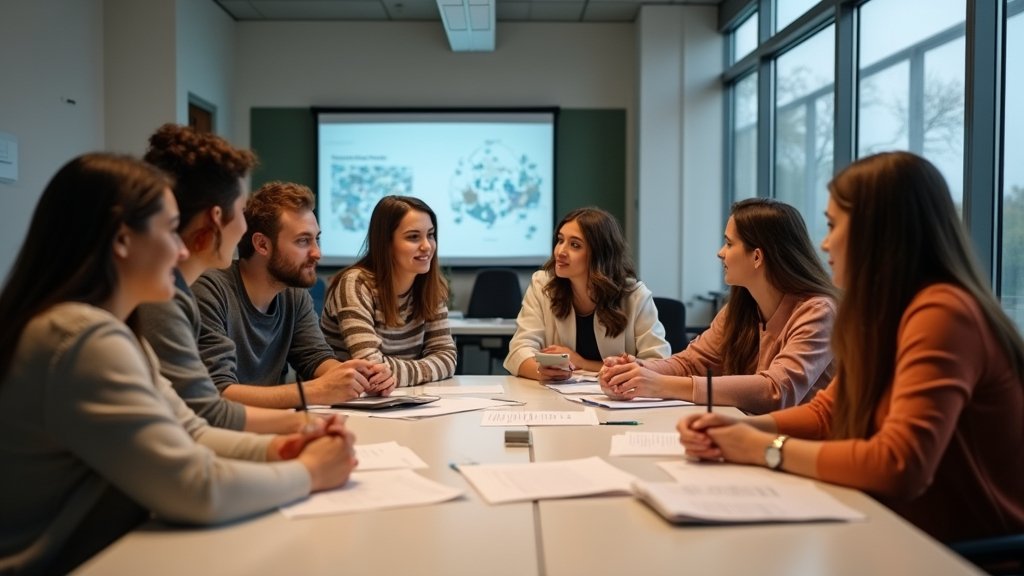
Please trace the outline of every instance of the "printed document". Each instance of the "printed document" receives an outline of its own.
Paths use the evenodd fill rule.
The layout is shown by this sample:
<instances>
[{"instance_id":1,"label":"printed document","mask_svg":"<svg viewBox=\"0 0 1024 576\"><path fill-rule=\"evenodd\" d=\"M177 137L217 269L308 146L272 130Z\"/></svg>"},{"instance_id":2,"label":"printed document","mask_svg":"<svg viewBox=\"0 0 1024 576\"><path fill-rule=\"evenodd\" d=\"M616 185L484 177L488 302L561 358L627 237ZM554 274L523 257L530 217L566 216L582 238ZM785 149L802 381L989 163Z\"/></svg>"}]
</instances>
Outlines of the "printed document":
<instances>
[{"instance_id":1,"label":"printed document","mask_svg":"<svg viewBox=\"0 0 1024 576\"><path fill-rule=\"evenodd\" d=\"M387 471L354 472L345 486L333 490L316 493L304 500L280 508L281 512L290 519L324 515L337 514L433 504L453 499L461 495L461 491L426 478L410 470L389 470Z\"/></svg>"},{"instance_id":2,"label":"printed document","mask_svg":"<svg viewBox=\"0 0 1024 576\"><path fill-rule=\"evenodd\" d=\"M843 504L808 480L760 468L728 464L676 461L658 464L664 469L670 469L677 482L662 482L636 481L633 486L638 497L671 522L682 523L796 522L822 520L859 520L865 518L863 514Z\"/></svg>"},{"instance_id":3,"label":"printed document","mask_svg":"<svg viewBox=\"0 0 1024 576\"><path fill-rule=\"evenodd\" d=\"M480 426L571 426L575 425L596 426L600 424L593 408L587 408L582 411L534 411L512 410L495 410L484 412Z\"/></svg>"},{"instance_id":4,"label":"printed document","mask_svg":"<svg viewBox=\"0 0 1024 576\"><path fill-rule=\"evenodd\" d=\"M611 440L610 456L682 456L686 453L679 441L679 434L674 432L625 432L627 433L613 436Z\"/></svg>"},{"instance_id":5,"label":"printed document","mask_svg":"<svg viewBox=\"0 0 1024 576\"><path fill-rule=\"evenodd\" d=\"M562 394L603 394L599 384L593 383L573 383L554 383L546 384L546 387Z\"/></svg>"},{"instance_id":6,"label":"printed document","mask_svg":"<svg viewBox=\"0 0 1024 576\"><path fill-rule=\"evenodd\" d=\"M631 485L635 477L609 464L598 456L582 459L536 463L477 465L460 465L458 469L474 487L484 500L491 504L559 498L600 495L618 495L631 493Z\"/></svg>"}]
</instances>

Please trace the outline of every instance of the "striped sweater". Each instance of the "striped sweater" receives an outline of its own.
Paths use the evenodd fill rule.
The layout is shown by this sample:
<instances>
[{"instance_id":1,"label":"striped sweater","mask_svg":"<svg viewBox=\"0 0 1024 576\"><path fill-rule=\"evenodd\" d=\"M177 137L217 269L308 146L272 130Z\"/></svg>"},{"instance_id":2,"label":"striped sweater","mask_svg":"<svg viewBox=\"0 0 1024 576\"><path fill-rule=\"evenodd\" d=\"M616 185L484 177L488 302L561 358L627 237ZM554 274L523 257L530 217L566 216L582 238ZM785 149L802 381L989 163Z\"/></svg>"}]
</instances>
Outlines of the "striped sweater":
<instances>
[{"instance_id":1,"label":"striped sweater","mask_svg":"<svg viewBox=\"0 0 1024 576\"><path fill-rule=\"evenodd\" d=\"M395 376L398 386L411 386L452 377L456 363L456 347L449 330L447 305L443 302L439 308L439 320L426 322L412 317L412 292L399 296L398 310L402 325L397 327L385 326L382 309L372 273L360 268L353 267L344 271L339 282L331 287L325 297L325 305L321 318L321 328L328 343L342 362L351 358L387 363Z\"/></svg>"}]
</instances>

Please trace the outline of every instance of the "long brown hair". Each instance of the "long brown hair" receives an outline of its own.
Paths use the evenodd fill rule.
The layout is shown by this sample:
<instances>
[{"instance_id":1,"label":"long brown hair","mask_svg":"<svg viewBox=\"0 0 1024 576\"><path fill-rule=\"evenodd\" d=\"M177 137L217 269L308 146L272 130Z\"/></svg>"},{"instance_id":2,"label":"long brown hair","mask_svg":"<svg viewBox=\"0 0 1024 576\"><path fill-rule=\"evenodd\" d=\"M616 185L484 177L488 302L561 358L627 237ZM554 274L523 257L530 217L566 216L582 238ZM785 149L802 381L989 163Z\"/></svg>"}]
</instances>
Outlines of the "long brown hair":
<instances>
[{"instance_id":1,"label":"long brown hair","mask_svg":"<svg viewBox=\"0 0 1024 576\"><path fill-rule=\"evenodd\" d=\"M365 270L373 275L377 291L380 297L385 324L389 326L398 326L402 323L398 313L398 295L394 293L393 278L393 256L394 234L407 213L415 211L427 214L434 229L436 239L438 234L437 219L433 210L423 200L408 196L391 195L381 198L372 212L368 232L362 249L363 255L353 266ZM448 286L440 270L436 252L432 257L428 273L416 275L413 283L412 316L424 321L437 320L438 308L448 299ZM335 290L343 271L336 274L331 280L330 291Z\"/></svg>"},{"instance_id":2,"label":"long brown hair","mask_svg":"<svg viewBox=\"0 0 1024 576\"><path fill-rule=\"evenodd\" d=\"M619 224L613 216L604 210L596 207L584 207L569 212L556 227L553 237L553 246L557 244L558 235L565 224L575 221L581 230L589 251L589 276L588 285L589 295L596 304L595 313L605 327L607 337L616 337L624 331L629 320L623 309L625 298L636 289L636 271ZM544 290L551 300L554 314L559 318L566 318L572 309L573 292L571 282L555 275L555 259L553 253L542 268L552 276Z\"/></svg>"},{"instance_id":3,"label":"long brown hair","mask_svg":"<svg viewBox=\"0 0 1024 576\"><path fill-rule=\"evenodd\" d=\"M759 248L763 254L766 278L770 285L785 294L820 295L835 298L837 293L809 237L804 220L795 208L787 204L767 198L753 198L734 203L731 213L739 239L748 253ZM743 374L749 372L757 357L760 342L759 325L762 321L756 302L746 287L732 286L726 311L724 341L728 343L723 354L723 371L727 374Z\"/></svg>"},{"instance_id":4,"label":"long brown hair","mask_svg":"<svg viewBox=\"0 0 1024 576\"><path fill-rule=\"evenodd\" d=\"M163 192L172 186L171 180L156 168L131 157L106 154L86 154L71 160L58 171L46 186L35 209L26 237L0 295L0 318L4 319L0 333L0 383L6 375L23 330L32 318L59 303L71 301L97 305L111 297L119 285L112 248L115 237L123 224L136 231L146 231L151 216L163 209Z\"/></svg>"},{"instance_id":5,"label":"long brown hair","mask_svg":"<svg viewBox=\"0 0 1024 576\"><path fill-rule=\"evenodd\" d=\"M837 362L837 396L833 414L832 435L837 438L867 438L873 431L876 408L884 392L891 386L895 370L898 326L909 303L919 291L934 283L949 283L961 287L975 299L1019 378L1024 372L1024 342L990 290L975 261L945 181L939 171L929 161L908 152L888 152L867 157L851 164L834 178L828 185L833 202L849 216L845 264L845 290L835 322L832 343Z\"/></svg>"},{"instance_id":6,"label":"long brown hair","mask_svg":"<svg viewBox=\"0 0 1024 576\"><path fill-rule=\"evenodd\" d=\"M168 123L160 127L149 139L149 146L143 159L175 177L174 193L180 212L179 231L186 230L196 216L215 206L220 207L224 216L224 223L230 222L237 216L234 212L234 203L243 192L240 180L247 175L257 162L256 156L251 151L236 149L222 138L212 133L198 132L189 127ZM214 249L219 250L221 246L221 233L218 228L214 233Z\"/></svg>"}]
</instances>

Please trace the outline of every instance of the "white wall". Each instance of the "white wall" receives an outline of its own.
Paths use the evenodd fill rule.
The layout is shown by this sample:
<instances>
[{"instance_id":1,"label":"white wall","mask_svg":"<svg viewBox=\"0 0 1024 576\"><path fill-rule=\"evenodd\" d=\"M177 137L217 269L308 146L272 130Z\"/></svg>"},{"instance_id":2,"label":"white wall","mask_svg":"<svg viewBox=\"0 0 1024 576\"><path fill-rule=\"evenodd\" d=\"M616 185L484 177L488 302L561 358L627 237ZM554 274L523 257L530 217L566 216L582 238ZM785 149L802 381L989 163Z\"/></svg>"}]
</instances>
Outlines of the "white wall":
<instances>
[{"instance_id":1,"label":"white wall","mask_svg":"<svg viewBox=\"0 0 1024 576\"><path fill-rule=\"evenodd\" d=\"M177 79L176 62L176 16L175 3L164 0L103 0L104 27L104 49L106 104L105 108L106 148L111 151L140 155L144 152L148 136L162 123L178 121L176 102Z\"/></svg>"},{"instance_id":2,"label":"white wall","mask_svg":"<svg viewBox=\"0 0 1024 576\"><path fill-rule=\"evenodd\" d=\"M710 322L710 309L694 297L722 287L722 271L715 256L721 241L724 220L722 212L722 90L719 79L722 59L722 38L716 31L717 9L711 6L644 6L638 19L638 168L638 263L640 274L655 295L682 299L687 305L689 326Z\"/></svg>"},{"instance_id":3,"label":"white wall","mask_svg":"<svg viewBox=\"0 0 1024 576\"><path fill-rule=\"evenodd\" d=\"M102 0L53 0L5 1L0 6L0 43L4 56L0 61L0 131L14 134L19 144L19 176L17 182L0 181L0 283L5 279L21 245L37 201L50 177L67 161L82 153L102 148L104 143L104 88Z\"/></svg>"},{"instance_id":4,"label":"white wall","mask_svg":"<svg viewBox=\"0 0 1024 576\"><path fill-rule=\"evenodd\" d=\"M177 77L176 96L176 121L187 125L189 96L193 95L214 107L214 132L231 139L233 131L234 111L233 101L234 95L233 84L235 61L235 21L210 0L177 0L176 53L176 73Z\"/></svg>"}]
</instances>

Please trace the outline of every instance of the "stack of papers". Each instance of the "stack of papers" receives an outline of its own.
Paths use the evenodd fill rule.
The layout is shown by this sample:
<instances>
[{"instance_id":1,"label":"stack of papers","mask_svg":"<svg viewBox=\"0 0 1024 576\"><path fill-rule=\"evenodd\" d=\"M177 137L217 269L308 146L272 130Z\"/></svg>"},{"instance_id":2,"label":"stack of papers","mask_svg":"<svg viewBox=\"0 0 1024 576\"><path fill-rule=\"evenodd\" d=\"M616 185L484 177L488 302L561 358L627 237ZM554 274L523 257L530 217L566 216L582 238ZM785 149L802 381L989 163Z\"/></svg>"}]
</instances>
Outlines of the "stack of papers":
<instances>
[{"instance_id":1,"label":"stack of papers","mask_svg":"<svg viewBox=\"0 0 1024 576\"><path fill-rule=\"evenodd\" d=\"M658 464L675 478L677 482L659 482L637 481L633 486L637 496L669 521L679 523L793 522L823 520L859 520L865 518L863 514L844 505L808 480L790 475L753 467L728 464L676 461Z\"/></svg>"},{"instance_id":2,"label":"stack of papers","mask_svg":"<svg viewBox=\"0 0 1024 576\"><path fill-rule=\"evenodd\" d=\"M499 410L489 411L484 414L480 426L571 426L575 425L592 426L598 426L599 422L593 409L588 408L582 411L539 411Z\"/></svg>"},{"instance_id":3,"label":"stack of papers","mask_svg":"<svg viewBox=\"0 0 1024 576\"><path fill-rule=\"evenodd\" d=\"M637 397L630 400L621 401L612 399L603 394L601 395L567 396L567 399L585 404L612 409L659 408L681 406L690 406L695 404L688 401L641 397Z\"/></svg>"},{"instance_id":4,"label":"stack of papers","mask_svg":"<svg viewBox=\"0 0 1024 576\"><path fill-rule=\"evenodd\" d=\"M635 477L618 469L597 456L583 459L536 463L481 465L460 465L458 469L474 487L484 500L491 504L559 498L599 495L629 494Z\"/></svg>"}]
</instances>

